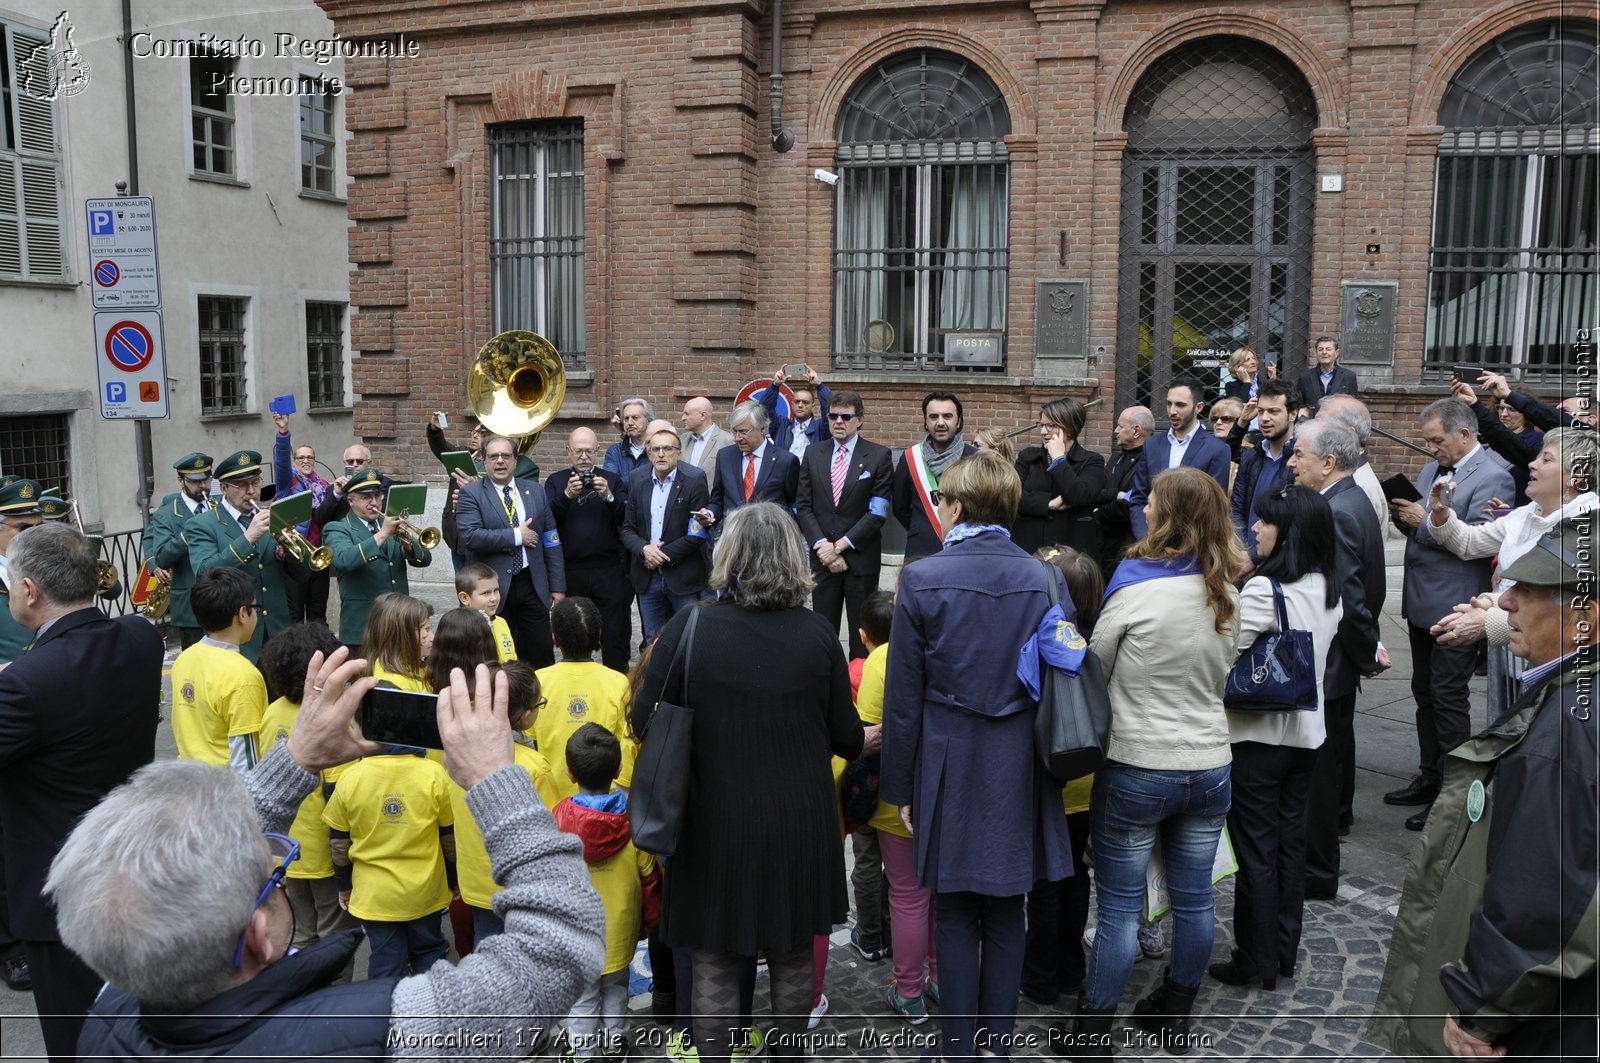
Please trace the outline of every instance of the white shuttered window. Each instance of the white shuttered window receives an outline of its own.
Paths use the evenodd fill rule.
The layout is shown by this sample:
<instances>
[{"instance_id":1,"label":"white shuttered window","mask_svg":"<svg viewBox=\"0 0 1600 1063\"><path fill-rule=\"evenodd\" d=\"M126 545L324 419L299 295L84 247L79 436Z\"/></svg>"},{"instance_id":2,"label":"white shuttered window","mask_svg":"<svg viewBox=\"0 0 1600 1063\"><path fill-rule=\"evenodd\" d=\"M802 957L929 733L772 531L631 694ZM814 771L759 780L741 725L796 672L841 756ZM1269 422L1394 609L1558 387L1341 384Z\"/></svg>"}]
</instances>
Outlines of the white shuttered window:
<instances>
[{"instance_id":1,"label":"white shuttered window","mask_svg":"<svg viewBox=\"0 0 1600 1063\"><path fill-rule=\"evenodd\" d=\"M63 160L58 141L56 103L42 98L34 87L49 83L49 36L45 32L0 21L0 281L66 281L68 268L64 248Z\"/></svg>"}]
</instances>

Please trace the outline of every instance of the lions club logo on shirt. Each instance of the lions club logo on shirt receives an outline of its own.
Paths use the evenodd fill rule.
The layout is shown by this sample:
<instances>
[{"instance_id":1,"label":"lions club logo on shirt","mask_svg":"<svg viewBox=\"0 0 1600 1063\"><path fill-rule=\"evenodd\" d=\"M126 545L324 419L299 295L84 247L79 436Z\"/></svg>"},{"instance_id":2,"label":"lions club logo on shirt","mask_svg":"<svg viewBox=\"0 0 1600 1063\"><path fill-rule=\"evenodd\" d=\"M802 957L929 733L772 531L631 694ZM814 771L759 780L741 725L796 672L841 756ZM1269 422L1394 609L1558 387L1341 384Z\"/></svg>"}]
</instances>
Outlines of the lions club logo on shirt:
<instances>
[{"instance_id":1,"label":"lions club logo on shirt","mask_svg":"<svg viewBox=\"0 0 1600 1063\"><path fill-rule=\"evenodd\" d=\"M187 703L193 703L195 699L195 691L193 681L185 681L182 686L180 692L180 697Z\"/></svg>"},{"instance_id":2,"label":"lions club logo on shirt","mask_svg":"<svg viewBox=\"0 0 1600 1063\"><path fill-rule=\"evenodd\" d=\"M385 819L394 820L401 818L405 812L405 806L403 795L395 794L390 794L384 796L381 807L381 811Z\"/></svg>"},{"instance_id":3,"label":"lions club logo on shirt","mask_svg":"<svg viewBox=\"0 0 1600 1063\"><path fill-rule=\"evenodd\" d=\"M575 697L570 699L568 709L569 717L576 719L584 717L587 713L587 703L580 697Z\"/></svg>"}]
</instances>

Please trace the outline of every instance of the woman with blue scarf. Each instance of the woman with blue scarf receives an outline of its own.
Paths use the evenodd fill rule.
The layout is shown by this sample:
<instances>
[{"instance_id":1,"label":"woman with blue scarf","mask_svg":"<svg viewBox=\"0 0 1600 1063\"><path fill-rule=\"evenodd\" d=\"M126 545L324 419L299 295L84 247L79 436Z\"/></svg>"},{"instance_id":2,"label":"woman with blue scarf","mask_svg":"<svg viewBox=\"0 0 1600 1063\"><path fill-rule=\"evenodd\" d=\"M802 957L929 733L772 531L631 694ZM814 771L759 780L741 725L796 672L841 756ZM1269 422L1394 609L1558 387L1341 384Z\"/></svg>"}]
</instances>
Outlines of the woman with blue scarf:
<instances>
[{"instance_id":1,"label":"woman with blue scarf","mask_svg":"<svg viewBox=\"0 0 1600 1063\"><path fill-rule=\"evenodd\" d=\"M1188 1016L1211 954L1214 935L1212 869L1219 838L1231 803L1230 736L1221 695L1234 657L1240 598L1233 585L1243 561L1221 487L1202 470L1182 466L1159 473L1153 480L1147 509L1148 535L1131 548L1110 583L1090 643L1106 678L1112 710L1106 765L1097 773L1091 801L1091 828L1099 917L1078 1019L1067 1046L1078 1059L1111 1055L1109 1031L1138 950L1136 935L1145 898L1145 870L1159 838L1166 866L1175 927L1172 962L1156 992L1136 1006L1135 1022L1180 1046L1188 1040Z\"/></svg>"},{"instance_id":2,"label":"woman with blue scarf","mask_svg":"<svg viewBox=\"0 0 1600 1063\"><path fill-rule=\"evenodd\" d=\"M907 565L900 582L889 642L879 798L901 808L902 821L912 833L919 886L934 890L940 981L940 1044L933 1055L952 1063L983 1053L1009 1057L1024 956L1024 899L1036 881L1059 881L1073 871L1060 789L1038 766L1032 732L1038 704L1018 676L1019 652L1035 633L1050 606L1047 579L1055 580L1066 618L1076 616L1059 574L1012 543L1009 530L1017 514L1022 485L1013 465L991 450L964 457L940 476L936 504L944 549Z\"/></svg>"}]
</instances>

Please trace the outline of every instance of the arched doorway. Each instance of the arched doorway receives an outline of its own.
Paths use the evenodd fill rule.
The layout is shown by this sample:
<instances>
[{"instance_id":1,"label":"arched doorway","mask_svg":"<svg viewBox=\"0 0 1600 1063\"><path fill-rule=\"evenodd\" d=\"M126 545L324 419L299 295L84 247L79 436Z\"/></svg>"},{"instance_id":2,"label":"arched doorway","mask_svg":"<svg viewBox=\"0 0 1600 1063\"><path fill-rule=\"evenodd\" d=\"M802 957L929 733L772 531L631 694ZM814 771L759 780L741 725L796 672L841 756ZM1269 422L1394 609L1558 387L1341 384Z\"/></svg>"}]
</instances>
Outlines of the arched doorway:
<instances>
[{"instance_id":1,"label":"arched doorway","mask_svg":"<svg viewBox=\"0 0 1600 1063\"><path fill-rule=\"evenodd\" d=\"M1193 371L1214 392L1231 350L1244 345L1297 371L1306 352L1315 173L1311 138L1317 111L1306 79L1275 51L1243 38L1219 36L1193 41L1163 56L1139 79L1123 120L1129 138L1123 165L1117 373L1117 405L1148 404L1161 422L1166 386L1175 375Z\"/></svg>"}]
</instances>

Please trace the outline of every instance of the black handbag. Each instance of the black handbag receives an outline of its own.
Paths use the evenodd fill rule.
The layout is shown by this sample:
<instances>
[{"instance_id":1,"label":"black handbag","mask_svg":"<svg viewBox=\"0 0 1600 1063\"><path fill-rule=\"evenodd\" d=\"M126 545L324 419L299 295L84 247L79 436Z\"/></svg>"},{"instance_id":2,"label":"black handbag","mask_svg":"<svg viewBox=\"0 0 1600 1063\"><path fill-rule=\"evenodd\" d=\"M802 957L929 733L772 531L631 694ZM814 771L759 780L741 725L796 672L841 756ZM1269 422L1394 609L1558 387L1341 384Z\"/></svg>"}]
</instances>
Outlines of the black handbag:
<instances>
[{"instance_id":1,"label":"black handbag","mask_svg":"<svg viewBox=\"0 0 1600 1063\"><path fill-rule=\"evenodd\" d=\"M1290 629L1282 589L1277 580L1269 580L1272 586L1279 630L1260 634L1251 647L1239 656L1228 676L1222 701L1228 710L1238 712L1314 711L1318 703L1313 635L1311 631Z\"/></svg>"},{"instance_id":2,"label":"black handbag","mask_svg":"<svg viewBox=\"0 0 1600 1063\"><path fill-rule=\"evenodd\" d=\"M1110 728L1111 706L1103 673L1093 652L1085 651L1078 675L1041 661L1040 696L1034 727L1036 753L1043 769L1059 786L1093 773L1104 763ZM1060 603L1055 567L1045 563L1049 599L1053 606Z\"/></svg>"},{"instance_id":3,"label":"black handbag","mask_svg":"<svg viewBox=\"0 0 1600 1063\"><path fill-rule=\"evenodd\" d=\"M677 849L686 807L691 760L694 711L691 705L659 700L644 732L635 762L629 797L629 817L633 842L638 849L659 856L670 856ZM687 703L692 644L701 609L693 608L681 639L663 680L663 693L668 686L673 669L682 661L683 701Z\"/></svg>"}]
</instances>

